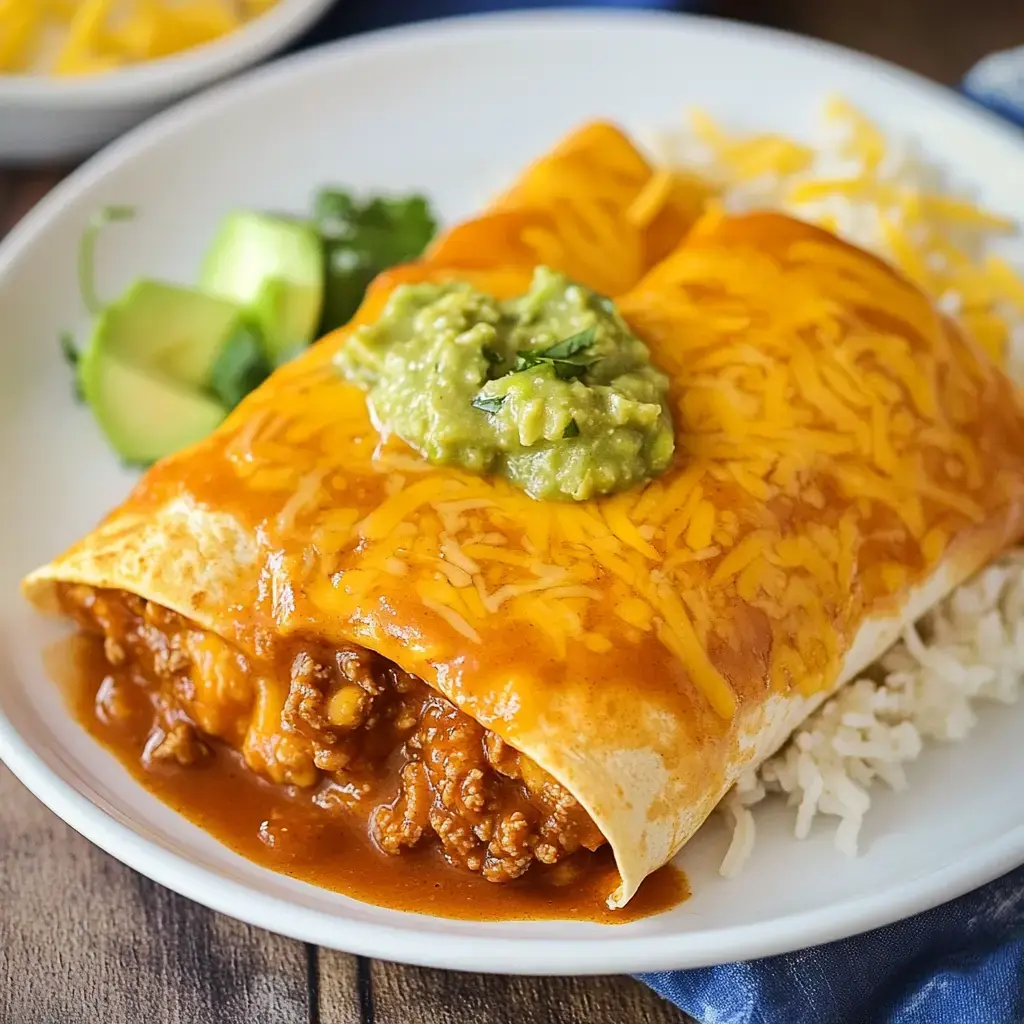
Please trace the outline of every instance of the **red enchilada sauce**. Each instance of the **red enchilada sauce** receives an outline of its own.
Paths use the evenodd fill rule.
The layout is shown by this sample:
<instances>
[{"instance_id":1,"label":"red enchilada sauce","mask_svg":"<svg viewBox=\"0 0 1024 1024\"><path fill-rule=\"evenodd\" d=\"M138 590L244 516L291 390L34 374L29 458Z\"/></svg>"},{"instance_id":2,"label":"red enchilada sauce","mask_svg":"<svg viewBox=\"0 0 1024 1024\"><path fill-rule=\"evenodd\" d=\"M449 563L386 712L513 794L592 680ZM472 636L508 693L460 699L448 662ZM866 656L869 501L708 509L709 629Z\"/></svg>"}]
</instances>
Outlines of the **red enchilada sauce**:
<instances>
[{"instance_id":1,"label":"red enchilada sauce","mask_svg":"<svg viewBox=\"0 0 1024 1024\"><path fill-rule=\"evenodd\" d=\"M415 816L403 811L413 793L403 775L410 771L408 744L402 747L404 762L392 750L369 777L336 772L328 785L274 783L249 769L235 742L219 742L196 728L188 716L187 701L167 700L169 677L161 679L151 662L142 672L137 659L124 657L125 636L107 618L101 634L87 630L54 653L52 672L65 686L77 720L155 796L236 852L269 869L378 906L445 917L476 920L567 919L619 924L664 911L688 897L685 876L670 865L651 875L625 909L610 912L604 902L619 881L610 850L581 808L557 820L570 837L550 836L564 845L559 854L514 870L515 861L496 860L485 870L480 863L460 861L458 844L429 832L421 841L401 842ZM532 845L541 848L545 837L534 816ZM438 714L428 695L419 723ZM90 592L106 598L117 608L119 594ZM520 817L514 811L498 821L499 828ZM398 792L391 804L380 805L380 795ZM506 748L489 758L520 757ZM67 596L63 600L70 607L83 595ZM446 825L432 816L431 821L443 833ZM157 655L158 666L166 672L167 660ZM163 642L150 637L154 650Z\"/></svg>"}]
</instances>

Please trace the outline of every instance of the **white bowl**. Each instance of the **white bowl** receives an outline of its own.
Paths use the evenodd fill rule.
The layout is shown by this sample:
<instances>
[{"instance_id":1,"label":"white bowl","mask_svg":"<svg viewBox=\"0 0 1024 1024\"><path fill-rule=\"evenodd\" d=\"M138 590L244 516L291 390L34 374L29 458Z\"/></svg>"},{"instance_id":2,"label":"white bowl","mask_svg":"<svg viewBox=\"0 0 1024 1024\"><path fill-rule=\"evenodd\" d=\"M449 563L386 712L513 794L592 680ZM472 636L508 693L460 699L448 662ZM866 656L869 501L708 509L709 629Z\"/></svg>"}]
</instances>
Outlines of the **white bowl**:
<instances>
[{"instance_id":1,"label":"white bowl","mask_svg":"<svg viewBox=\"0 0 1024 1024\"><path fill-rule=\"evenodd\" d=\"M335 0L281 0L272 10L221 40L168 58L132 66L103 75L67 78L43 75L0 75L0 164L65 161L83 157L167 105L199 89L251 65L288 45L313 23Z\"/></svg>"}]
</instances>

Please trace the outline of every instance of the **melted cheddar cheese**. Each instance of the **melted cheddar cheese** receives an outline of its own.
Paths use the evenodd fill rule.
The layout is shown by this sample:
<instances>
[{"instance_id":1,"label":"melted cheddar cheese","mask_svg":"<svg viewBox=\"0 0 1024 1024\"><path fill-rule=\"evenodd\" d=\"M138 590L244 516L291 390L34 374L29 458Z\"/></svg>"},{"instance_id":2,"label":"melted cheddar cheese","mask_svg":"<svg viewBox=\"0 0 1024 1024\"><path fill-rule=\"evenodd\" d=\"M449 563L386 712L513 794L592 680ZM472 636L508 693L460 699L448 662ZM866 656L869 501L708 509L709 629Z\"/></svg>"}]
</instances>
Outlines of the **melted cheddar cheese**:
<instances>
[{"instance_id":1,"label":"melted cheddar cheese","mask_svg":"<svg viewBox=\"0 0 1024 1024\"><path fill-rule=\"evenodd\" d=\"M531 167L484 215L446 232L427 253L427 260L436 266L474 268L551 266L597 291L612 297L623 293L674 247L702 212L711 190L700 178L666 170L655 171L618 127L596 121L571 134L563 143Z\"/></svg>"},{"instance_id":2,"label":"melted cheddar cheese","mask_svg":"<svg viewBox=\"0 0 1024 1024\"><path fill-rule=\"evenodd\" d=\"M484 721L521 713L525 690L552 686L569 671L582 680L610 678L606 700L634 682L664 693L666 709L681 697L708 722L729 720L742 701L761 700L773 691L812 694L829 686L863 618L895 611L904 592L995 520L1009 533L1019 530L1016 510L1024 496L1024 422L1017 396L999 370L909 282L884 264L817 229L777 214L727 218L712 213L696 227L683 245L619 300L619 308L671 378L679 449L673 467L647 487L578 506L533 501L504 483L429 466L396 443L380 444L360 392L338 379L329 363L346 332L332 336L253 395L210 442L152 471L135 500L164 501L172 489L236 515L258 536L265 553L254 611L270 629L352 636L431 677ZM428 279L453 272L425 264L379 280L358 319L371 317L396 279ZM516 273L465 272L493 291L526 286Z\"/></svg>"}]
</instances>

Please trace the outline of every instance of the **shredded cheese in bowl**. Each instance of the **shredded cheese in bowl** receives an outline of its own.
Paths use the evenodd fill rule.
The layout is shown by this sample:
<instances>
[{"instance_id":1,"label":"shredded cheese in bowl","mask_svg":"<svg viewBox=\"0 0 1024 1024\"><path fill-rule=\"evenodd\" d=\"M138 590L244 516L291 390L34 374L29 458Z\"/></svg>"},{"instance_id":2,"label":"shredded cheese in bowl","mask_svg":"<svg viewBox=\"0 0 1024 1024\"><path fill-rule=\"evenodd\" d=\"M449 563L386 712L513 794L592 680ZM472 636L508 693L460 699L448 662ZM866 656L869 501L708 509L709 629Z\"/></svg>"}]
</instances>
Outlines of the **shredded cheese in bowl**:
<instances>
[{"instance_id":1,"label":"shredded cheese in bowl","mask_svg":"<svg viewBox=\"0 0 1024 1024\"><path fill-rule=\"evenodd\" d=\"M835 96L824 106L824 144L814 147L775 134L731 134L704 112L692 112L688 129L660 135L650 143L660 162L684 179L698 173L711 183L713 202L728 210L778 209L825 228L889 261L915 282L989 352L1015 380L1024 385L1024 279L1002 250L1018 236L1020 226L1009 218L980 207L937 166L907 142L890 140L876 124L845 100ZM880 782L899 791L908 784L905 765L919 757L926 740L962 741L976 724L975 703L980 700L1010 704L1020 696L1024 673L1024 551L1010 553L950 595L861 678L850 683L805 722L781 751L741 779L721 805L734 833L720 870L727 877L740 871L753 850L757 827L751 808L773 793L784 795L795 810L794 835L804 839L820 814L837 819L835 846L854 856L862 823L871 805L871 790Z\"/></svg>"},{"instance_id":2,"label":"shredded cheese in bowl","mask_svg":"<svg viewBox=\"0 0 1024 1024\"><path fill-rule=\"evenodd\" d=\"M0 0L0 73L49 73L64 77L109 72L120 67L170 56L227 36L274 6L279 0Z\"/></svg>"}]
</instances>

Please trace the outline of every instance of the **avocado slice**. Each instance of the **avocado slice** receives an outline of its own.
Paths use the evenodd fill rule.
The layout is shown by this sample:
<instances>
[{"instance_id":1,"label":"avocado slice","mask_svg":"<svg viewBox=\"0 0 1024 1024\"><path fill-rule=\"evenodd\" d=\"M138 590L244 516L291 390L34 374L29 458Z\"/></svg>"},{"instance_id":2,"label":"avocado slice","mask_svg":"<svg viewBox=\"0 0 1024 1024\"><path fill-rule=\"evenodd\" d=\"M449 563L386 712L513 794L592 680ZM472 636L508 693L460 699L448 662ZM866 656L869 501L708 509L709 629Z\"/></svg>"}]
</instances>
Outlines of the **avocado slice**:
<instances>
[{"instance_id":1,"label":"avocado slice","mask_svg":"<svg viewBox=\"0 0 1024 1024\"><path fill-rule=\"evenodd\" d=\"M220 403L202 393L172 380L161 377L123 360L106 346L94 343L83 353L79 366L79 379L85 397L111 446L128 463L146 465L206 437L223 421L228 411Z\"/></svg>"},{"instance_id":2,"label":"avocado slice","mask_svg":"<svg viewBox=\"0 0 1024 1024\"><path fill-rule=\"evenodd\" d=\"M200 276L200 288L244 306L260 330L269 361L276 365L313 340L319 323L324 293L324 262L323 245L317 232L309 223L296 219L249 211L236 211L224 219L204 260Z\"/></svg>"},{"instance_id":3,"label":"avocado slice","mask_svg":"<svg viewBox=\"0 0 1024 1024\"><path fill-rule=\"evenodd\" d=\"M245 329L246 313L235 303L200 291L142 278L131 285L122 297L104 309L97 321L88 348L98 347L147 372L198 388L207 388L222 352L232 337Z\"/></svg>"}]
</instances>

